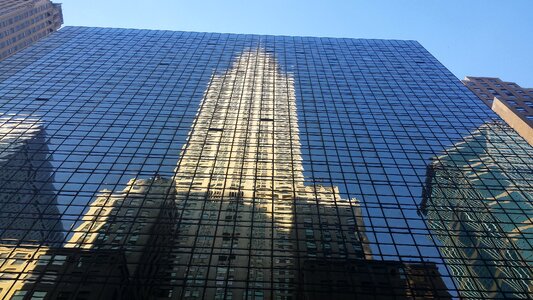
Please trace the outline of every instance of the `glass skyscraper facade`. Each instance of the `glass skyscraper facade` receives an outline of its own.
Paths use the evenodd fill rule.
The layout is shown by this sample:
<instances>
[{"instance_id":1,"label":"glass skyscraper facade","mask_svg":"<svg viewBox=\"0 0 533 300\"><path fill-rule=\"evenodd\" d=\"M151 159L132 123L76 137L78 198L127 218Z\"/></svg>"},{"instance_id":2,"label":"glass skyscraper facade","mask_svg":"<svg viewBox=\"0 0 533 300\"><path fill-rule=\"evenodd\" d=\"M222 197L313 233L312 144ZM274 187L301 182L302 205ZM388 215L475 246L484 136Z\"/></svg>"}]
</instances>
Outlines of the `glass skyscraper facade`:
<instances>
[{"instance_id":1,"label":"glass skyscraper facade","mask_svg":"<svg viewBox=\"0 0 533 300\"><path fill-rule=\"evenodd\" d=\"M443 299L531 298L533 290L533 148L501 120L416 41L294 37L69 27L0 63L0 298L11 299Z\"/></svg>"}]
</instances>

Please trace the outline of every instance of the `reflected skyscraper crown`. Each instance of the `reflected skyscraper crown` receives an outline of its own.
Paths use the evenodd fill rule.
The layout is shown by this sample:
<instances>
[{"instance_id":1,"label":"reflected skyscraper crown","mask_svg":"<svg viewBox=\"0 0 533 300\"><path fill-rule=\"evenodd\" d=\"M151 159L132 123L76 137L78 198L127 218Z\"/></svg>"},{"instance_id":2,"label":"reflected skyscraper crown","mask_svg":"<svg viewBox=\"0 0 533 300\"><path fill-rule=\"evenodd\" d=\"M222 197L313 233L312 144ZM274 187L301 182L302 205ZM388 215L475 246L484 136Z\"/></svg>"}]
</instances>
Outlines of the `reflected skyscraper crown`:
<instances>
[{"instance_id":1,"label":"reflected skyscraper crown","mask_svg":"<svg viewBox=\"0 0 533 300\"><path fill-rule=\"evenodd\" d=\"M237 56L230 69L211 78L176 169L176 182L179 210L183 211L175 264L179 274L186 274L175 281L179 287L173 294L182 297L198 294L205 298L244 297L256 295L267 298L295 297L303 285L299 269L306 259L362 259L371 255L364 229L359 202L355 199L342 199L338 187L305 183L304 179L293 76L282 71L274 57L261 48L246 50ZM197 287L192 280L207 282L207 288Z\"/></svg>"},{"instance_id":2,"label":"reflected skyscraper crown","mask_svg":"<svg viewBox=\"0 0 533 300\"><path fill-rule=\"evenodd\" d=\"M209 83L196 118L190 132L188 140L181 154L176 172L178 189L195 190L217 189L224 188L227 193L233 190L239 190L243 197L252 197L255 186L259 188L259 193L265 191L271 195L275 191L291 192L303 185L303 177L296 110L293 76L281 72L274 58L261 48L246 51L238 56L230 69L222 74L214 74Z\"/></svg>"}]
</instances>

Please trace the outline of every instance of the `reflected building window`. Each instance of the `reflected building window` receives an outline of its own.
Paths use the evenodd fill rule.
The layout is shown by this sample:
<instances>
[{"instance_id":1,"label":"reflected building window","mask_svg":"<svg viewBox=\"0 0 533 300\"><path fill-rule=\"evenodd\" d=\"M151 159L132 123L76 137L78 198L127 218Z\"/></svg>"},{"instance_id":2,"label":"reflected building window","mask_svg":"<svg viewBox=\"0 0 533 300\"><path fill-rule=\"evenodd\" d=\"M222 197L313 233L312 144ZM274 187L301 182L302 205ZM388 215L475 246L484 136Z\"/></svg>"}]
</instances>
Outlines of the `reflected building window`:
<instances>
[{"instance_id":1,"label":"reflected building window","mask_svg":"<svg viewBox=\"0 0 533 300\"><path fill-rule=\"evenodd\" d=\"M502 129L502 125L497 123L489 123L482 126L461 142L448 149L428 166L426 183L422 206L422 211L435 237L439 240L442 255L447 261L454 279L459 283L462 297L471 298L481 297L488 298L520 298L527 297L532 289L532 270L531 259L533 255L531 233L533 229L529 212L533 209L531 202L531 181L533 177L531 170L533 162L520 147L512 147L516 143L526 143L516 134L510 135Z\"/></svg>"}]
</instances>

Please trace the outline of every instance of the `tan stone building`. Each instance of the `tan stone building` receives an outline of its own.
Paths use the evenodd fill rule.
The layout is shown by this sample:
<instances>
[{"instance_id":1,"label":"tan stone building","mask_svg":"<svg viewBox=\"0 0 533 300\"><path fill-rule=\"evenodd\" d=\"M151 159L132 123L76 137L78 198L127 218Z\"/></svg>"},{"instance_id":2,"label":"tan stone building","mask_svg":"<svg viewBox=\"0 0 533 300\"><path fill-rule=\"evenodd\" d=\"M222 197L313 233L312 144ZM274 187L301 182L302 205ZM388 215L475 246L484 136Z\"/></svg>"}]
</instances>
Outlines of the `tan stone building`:
<instances>
[{"instance_id":1,"label":"tan stone building","mask_svg":"<svg viewBox=\"0 0 533 300\"><path fill-rule=\"evenodd\" d=\"M486 77L473 77L467 76L462 82L484 102L524 138L531 145L533 145L533 88L521 88L518 84L511 82L505 82L498 78Z\"/></svg>"},{"instance_id":2,"label":"tan stone building","mask_svg":"<svg viewBox=\"0 0 533 300\"><path fill-rule=\"evenodd\" d=\"M103 191L99 197L93 202L65 246L66 248L89 249L98 253L102 251L120 251L124 256L127 269L127 281L120 284L129 290L122 293L126 299L147 299L150 295L154 297L161 293L162 285L168 284L162 273L167 269L167 262L173 241L176 227L177 215L175 200L175 189L173 180L156 176L149 179L131 179L124 190L118 193ZM99 299L97 295L88 299ZM86 285L81 280L79 284Z\"/></svg>"},{"instance_id":3,"label":"tan stone building","mask_svg":"<svg viewBox=\"0 0 533 300\"><path fill-rule=\"evenodd\" d=\"M0 3L0 60L12 55L42 38L58 30L63 23L61 5L47 0L2 0Z\"/></svg>"}]
</instances>

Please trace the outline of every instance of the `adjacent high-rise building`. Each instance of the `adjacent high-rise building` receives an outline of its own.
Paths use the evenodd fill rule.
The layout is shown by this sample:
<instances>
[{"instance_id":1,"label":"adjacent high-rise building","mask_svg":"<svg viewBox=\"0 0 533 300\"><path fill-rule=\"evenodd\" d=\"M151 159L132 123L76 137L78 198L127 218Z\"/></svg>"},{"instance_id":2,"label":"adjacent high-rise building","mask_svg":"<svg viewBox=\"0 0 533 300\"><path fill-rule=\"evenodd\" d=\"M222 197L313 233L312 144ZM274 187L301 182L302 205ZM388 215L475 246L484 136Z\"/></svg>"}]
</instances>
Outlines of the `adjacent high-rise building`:
<instances>
[{"instance_id":1,"label":"adjacent high-rise building","mask_svg":"<svg viewBox=\"0 0 533 300\"><path fill-rule=\"evenodd\" d=\"M50 0L4 0L0 2L0 60L5 58L36 42L46 36L58 30L63 23L61 4L51 2Z\"/></svg>"},{"instance_id":2,"label":"adjacent high-rise building","mask_svg":"<svg viewBox=\"0 0 533 300\"><path fill-rule=\"evenodd\" d=\"M533 146L533 88L521 88L518 84L511 82L505 82L498 78L484 77L475 77L467 76L462 82L484 102L524 138Z\"/></svg>"},{"instance_id":3,"label":"adjacent high-rise building","mask_svg":"<svg viewBox=\"0 0 533 300\"><path fill-rule=\"evenodd\" d=\"M62 245L43 245L35 249L23 243L7 246L0 278L10 279L0 288L23 299L244 299L428 299L528 298L532 291L531 224L533 189L527 174L532 174L533 147L506 125L418 43L413 41L344 39L68 27L0 64L0 112L16 116L34 115L46 130L51 182L64 231ZM6 187L18 181L7 179ZM26 258L28 268L19 266Z\"/></svg>"}]
</instances>

